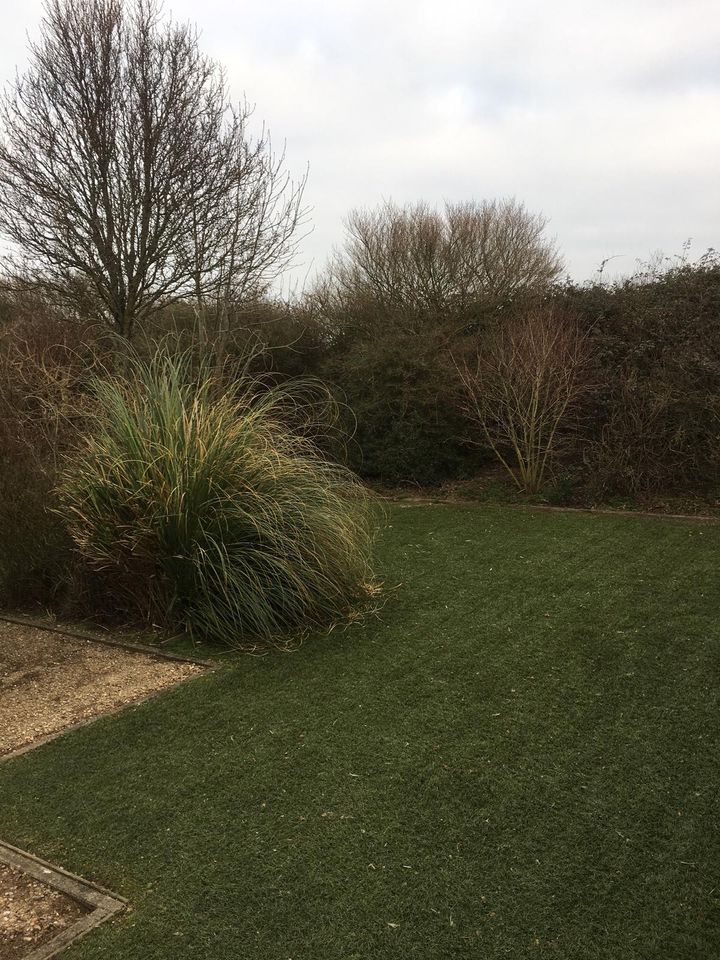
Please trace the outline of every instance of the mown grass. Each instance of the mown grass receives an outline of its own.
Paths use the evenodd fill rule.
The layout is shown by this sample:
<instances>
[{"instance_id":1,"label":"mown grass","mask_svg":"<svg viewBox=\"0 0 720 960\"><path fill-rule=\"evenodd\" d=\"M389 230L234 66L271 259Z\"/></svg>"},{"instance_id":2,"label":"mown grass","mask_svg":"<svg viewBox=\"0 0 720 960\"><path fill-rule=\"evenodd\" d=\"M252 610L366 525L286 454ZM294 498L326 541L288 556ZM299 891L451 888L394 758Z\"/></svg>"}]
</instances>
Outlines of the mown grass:
<instances>
[{"instance_id":1,"label":"mown grass","mask_svg":"<svg viewBox=\"0 0 720 960\"><path fill-rule=\"evenodd\" d=\"M297 652L245 658L146 704L67 736L0 767L0 836L97 880L131 899L133 911L68 951L68 960L247 958L251 960L365 960L371 958L519 958L696 960L720 955L720 849L718 779L720 599L717 586L720 527L671 521L550 514L503 508L408 507L392 509L379 554L390 598L379 617L309 641Z\"/></svg>"}]
</instances>

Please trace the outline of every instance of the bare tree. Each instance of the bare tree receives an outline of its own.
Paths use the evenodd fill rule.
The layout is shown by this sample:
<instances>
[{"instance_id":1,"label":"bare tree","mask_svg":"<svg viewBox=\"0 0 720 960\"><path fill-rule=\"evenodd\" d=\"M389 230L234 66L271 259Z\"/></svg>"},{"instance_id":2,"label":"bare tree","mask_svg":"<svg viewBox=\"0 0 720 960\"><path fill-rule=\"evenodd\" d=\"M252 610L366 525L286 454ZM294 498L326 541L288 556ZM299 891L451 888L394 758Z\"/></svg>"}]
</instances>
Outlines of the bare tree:
<instances>
[{"instance_id":1,"label":"bare tree","mask_svg":"<svg viewBox=\"0 0 720 960\"><path fill-rule=\"evenodd\" d=\"M299 240L298 230L303 218L301 203L306 178L294 183L286 171L284 152L278 155L273 152L270 136L264 131L254 143L241 136L237 144L237 175L213 218L193 217L193 295L201 330L207 335L213 335L217 352L222 355L230 328L241 320L248 305L255 306L267 292L272 280L282 273L294 258Z\"/></svg>"},{"instance_id":2,"label":"bare tree","mask_svg":"<svg viewBox=\"0 0 720 960\"><path fill-rule=\"evenodd\" d=\"M497 329L481 346L473 364L465 363L457 366L465 392L465 411L481 428L485 438L518 487L528 493L535 493L541 488L548 467L560 444L561 432L586 387L583 376L590 359L588 340L572 319L559 316L550 310L539 310L522 316Z\"/></svg>"},{"instance_id":3,"label":"bare tree","mask_svg":"<svg viewBox=\"0 0 720 960\"><path fill-rule=\"evenodd\" d=\"M10 88L0 104L0 229L50 288L67 297L79 281L91 290L99 311L126 338L156 307L181 297L217 297L219 277L239 290L262 287L293 252L293 235L302 216L301 203L304 181L291 185L264 132L256 142L248 138L248 105L231 106L222 69L199 51L197 32L192 26L161 20L158 0L47 0L40 41L30 46L30 67Z\"/></svg>"},{"instance_id":4,"label":"bare tree","mask_svg":"<svg viewBox=\"0 0 720 960\"><path fill-rule=\"evenodd\" d=\"M448 258L455 278L455 293L464 307L466 301L485 300L493 304L506 303L521 292L539 292L557 279L563 268L563 262L552 240L544 236L549 221L541 214L531 213L523 204L513 199L478 202L473 201L448 205L446 209Z\"/></svg>"},{"instance_id":5,"label":"bare tree","mask_svg":"<svg viewBox=\"0 0 720 960\"><path fill-rule=\"evenodd\" d=\"M563 265L553 243L543 236L548 221L541 215L531 213L520 202L509 200L447 204L440 214L423 202L400 207L390 201L373 210L353 210L346 219L347 238L344 249L334 256L325 286L318 289L333 297L341 308L364 301L396 314L433 316L462 314L479 305L485 310L508 302L519 293L540 290L558 277Z\"/></svg>"}]
</instances>

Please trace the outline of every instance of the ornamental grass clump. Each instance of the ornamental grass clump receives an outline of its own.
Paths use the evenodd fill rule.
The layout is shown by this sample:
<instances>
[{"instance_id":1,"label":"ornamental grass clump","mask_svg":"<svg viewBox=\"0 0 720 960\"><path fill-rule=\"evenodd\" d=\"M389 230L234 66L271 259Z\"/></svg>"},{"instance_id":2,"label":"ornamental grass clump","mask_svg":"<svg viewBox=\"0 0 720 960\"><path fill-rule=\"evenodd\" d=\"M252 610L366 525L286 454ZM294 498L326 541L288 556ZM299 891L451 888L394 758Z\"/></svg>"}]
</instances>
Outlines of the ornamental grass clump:
<instances>
[{"instance_id":1,"label":"ornamental grass clump","mask_svg":"<svg viewBox=\"0 0 720 960\"><path fill-rule=\"evenodd\" d=\"M61 508L78 551L102 585L102 594L118 611L172 628L182 627L196 637L237 647L282 641L305 627L333 622L354 610L372 590L370 560L374 516L366 491L348 470L322 456L306 428L318 387L308 382L269 387L245 375L233 381L222 380L208 368L194 369L189 358L160 350L151 361L130 360L125 374L95 381L97 404L87 439L65 468L59 488Z\"/></svg>"}]
</instances>

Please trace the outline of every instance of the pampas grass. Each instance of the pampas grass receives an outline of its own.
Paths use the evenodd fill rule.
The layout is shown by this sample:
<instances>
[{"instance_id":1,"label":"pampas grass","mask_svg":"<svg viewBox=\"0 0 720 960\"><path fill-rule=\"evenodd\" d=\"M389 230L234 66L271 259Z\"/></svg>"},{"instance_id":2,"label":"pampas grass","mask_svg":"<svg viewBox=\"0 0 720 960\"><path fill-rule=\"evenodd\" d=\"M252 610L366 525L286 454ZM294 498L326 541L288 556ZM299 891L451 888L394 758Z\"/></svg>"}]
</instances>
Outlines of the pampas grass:
<instances>
[{"instance_id":1,"label":"pampas grass","mask_svg":"<svg viewBox=\"0 0 720 960\"><path fill-rule=\"evenodd\" d=\"M99 576L107 602L133 616L173 628L182 627L196 637L238 647L280 641L306 627L331 623L351 613L372 591L371 554L374 512L365 489L347 469L324 458L304 427L320 396L325 417L329 410L326 396L315 383L301 382L268 387L245 373L233 381L222 380L208 367L193 368L189 355L174 356L162 347L149 362L130 358L125 373L95 380L96 404L85 445L67 463L58 486L60 509L83 561Z\"/></svg>"}]
</instances>

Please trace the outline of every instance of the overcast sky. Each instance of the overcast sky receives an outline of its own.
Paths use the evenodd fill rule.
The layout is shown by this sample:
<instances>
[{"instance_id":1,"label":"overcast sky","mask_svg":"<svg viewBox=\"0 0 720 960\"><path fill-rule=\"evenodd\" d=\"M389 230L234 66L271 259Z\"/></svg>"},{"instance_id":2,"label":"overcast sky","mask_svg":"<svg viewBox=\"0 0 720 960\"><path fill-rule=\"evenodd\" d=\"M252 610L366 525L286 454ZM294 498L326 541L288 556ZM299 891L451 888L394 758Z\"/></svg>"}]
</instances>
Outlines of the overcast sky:
<instances>
[{"instance_id":1,"label":"overcast sky","mask_svg":"<svg viewBox=\"0 0 720 960\"><path fill-rule=\"evenodd\" d=\"M675 255L690 237L694 257L720 242L720 14L717 0L451 0L173 0L165 8L201 27L203 49L225 65L234 94L257 104L256 116L267 121L276 144L286 140L289 166L299 174L309 163L310 177L306 195L314 230L303 243L298 276L322 266L333 244L342 242L342 217L351 207L373 205L384 199L441 201L514 196L547 216L571 275L580 281L590 277L604 258L614 256L615 271L632 272L636 260L659 250ZM41 0L3 1L0 70L4 82L24 60L27 34L37 34Z\"/></svg>"}]
</instances>

